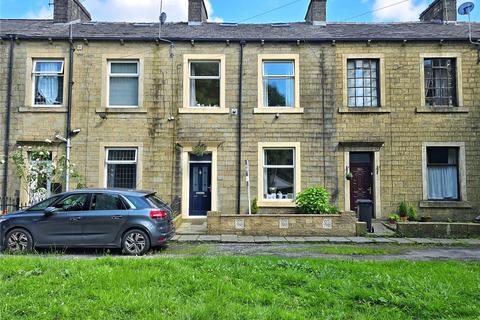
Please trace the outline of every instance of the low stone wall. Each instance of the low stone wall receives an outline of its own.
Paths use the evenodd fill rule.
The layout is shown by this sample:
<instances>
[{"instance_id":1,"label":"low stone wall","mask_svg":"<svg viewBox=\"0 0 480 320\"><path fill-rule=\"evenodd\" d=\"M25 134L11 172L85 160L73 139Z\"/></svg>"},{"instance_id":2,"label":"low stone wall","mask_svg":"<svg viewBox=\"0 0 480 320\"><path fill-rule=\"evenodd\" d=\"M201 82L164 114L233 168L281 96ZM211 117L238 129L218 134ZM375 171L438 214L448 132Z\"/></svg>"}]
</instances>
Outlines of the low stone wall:
<instances>
[{"instance_id":1,"label":"low stone wall","mask_svg":"<svg viewBox=\"0 0 480 320\"><path fill-rule=\"evenodd\" d=\"M406 237L418 237L441 238L461 238L480 237L480 224L474 223L459 223L437 222L404 222L406 223L399 222L397 225L397 232Z\"/></svg>"},{"instance_id":2,"label":"low stone wall","mask_svg":"<svg viewBox=\"0 0 480 320\"><path fill-rule=\"evenodd\" d=\"M356 224L357 220L353 212L333 215L316 215L294 214L267 214L245 215L223 214L218 212L209 212L207 218L208 234L214 235L229 234L255 236L356 236Z\"/></svg>"}]
</instances>

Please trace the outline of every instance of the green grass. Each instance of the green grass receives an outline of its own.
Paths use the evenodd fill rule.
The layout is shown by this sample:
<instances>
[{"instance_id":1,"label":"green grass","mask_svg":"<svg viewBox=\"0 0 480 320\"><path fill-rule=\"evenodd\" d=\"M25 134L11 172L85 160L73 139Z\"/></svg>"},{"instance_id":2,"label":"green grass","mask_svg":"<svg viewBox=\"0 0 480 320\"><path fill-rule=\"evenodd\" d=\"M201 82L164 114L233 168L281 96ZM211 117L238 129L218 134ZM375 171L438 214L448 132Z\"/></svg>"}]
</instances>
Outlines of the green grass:
<instances>
[{"instance_id":1,"label":"green grass","mask_svg":"<svg viewBox=\"0 0 480 320\"><path fill-rule=\"evenodd\" d=\"M376 262L332 261L328 260L231 257L149 258L133 259L107 257L98 259L68 260L55 257L35 257L5 256L0 259L0 319L209 319L421 319L478 319L480 312L480 264L461 262L416 262L398 261Z\"/></svg>"},{"instance_id":2,"label":"green grass","mask_svg":"<svg viewBox=\"0 0 480 320\"><path fill-rule=\"evenodd\" d=\"M330 254L345 255L383 255L396 254L413 249L410 247L396 246L396 245L380 247L376 246L372 247L356 245L347 245L343 246L327 246L313 247L291 248L285 249L285 252L293 252L316 253Z\"/></svg>"}]
</instances>

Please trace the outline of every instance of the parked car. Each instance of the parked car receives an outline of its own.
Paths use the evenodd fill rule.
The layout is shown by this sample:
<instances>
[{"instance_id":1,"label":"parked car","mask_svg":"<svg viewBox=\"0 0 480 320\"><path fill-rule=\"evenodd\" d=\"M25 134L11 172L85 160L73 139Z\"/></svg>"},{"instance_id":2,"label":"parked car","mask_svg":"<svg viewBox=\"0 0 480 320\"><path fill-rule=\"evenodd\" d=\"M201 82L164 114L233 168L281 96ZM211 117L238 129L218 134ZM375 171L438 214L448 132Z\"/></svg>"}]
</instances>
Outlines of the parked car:
<instances>
[{"instance_id":1,"label":"parked car","mask_svg":"<svg viewBox=\"0 0 480 320\"><path fill-rule=\"evenodd\" d=\"M142 255L149 251L151 247L162 246L174 236L174 231L172 210L166 203L156 196L154 192L98 189L85 189L56 195L27 209L9 214L0 217L0 247L11 252L21 252L31 250L36 247L70 247L121 248L126 255Z\"/></svg>"}]
</instances>

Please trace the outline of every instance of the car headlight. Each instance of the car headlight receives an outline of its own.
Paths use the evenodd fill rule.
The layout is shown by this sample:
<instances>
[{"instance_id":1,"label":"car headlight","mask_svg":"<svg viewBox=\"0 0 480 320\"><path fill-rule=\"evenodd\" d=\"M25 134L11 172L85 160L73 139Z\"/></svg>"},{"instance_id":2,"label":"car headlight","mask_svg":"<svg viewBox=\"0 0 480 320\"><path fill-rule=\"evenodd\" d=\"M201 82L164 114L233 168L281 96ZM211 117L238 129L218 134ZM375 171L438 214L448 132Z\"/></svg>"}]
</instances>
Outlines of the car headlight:
<instances>
[{"instance_id":1,"label":"car headlight","mask_svg":"<svg viewBox=\"0 0 480 320\"><path fill-rule=\"evenodd\" d=\"M7 218L5 217L1 217L0 215L0 223L1 223L7 220Z\"/></svg>"}]
</instances>

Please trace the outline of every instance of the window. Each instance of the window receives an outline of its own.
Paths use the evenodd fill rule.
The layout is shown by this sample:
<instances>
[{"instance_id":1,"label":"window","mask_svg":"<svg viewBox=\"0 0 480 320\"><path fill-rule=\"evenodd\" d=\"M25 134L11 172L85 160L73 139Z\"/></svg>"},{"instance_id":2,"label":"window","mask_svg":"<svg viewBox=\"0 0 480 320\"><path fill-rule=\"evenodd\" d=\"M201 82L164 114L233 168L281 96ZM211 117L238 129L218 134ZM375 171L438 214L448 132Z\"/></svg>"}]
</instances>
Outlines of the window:
<instances>
[{"instance_id":1,"label":"window","mask_svg":"<svg viewBox=\"0 0 480 320\"><path fill-rule=\"evenodd\" d=\"M64 62L61 60L34 60L32 73L33 75L33 96L34 106L60 106L63 104L64 74Z\"/></svg>"},{"instance_id":2,"label":"window","mask_svg":"<svg viewBox=\"0 0 480 320\"><path fill-rule=\"evenodd\" d=\"M264 178L263 189L264 199L272 200L281 199L294 199L295 191L295 149L264 149L263 180Z\"/></svg>"},{"instance_id":3,"label":"window","mask_svg":"<svg viewBox=\"0 0 480 320\"><path fill-rule=\"evenodd\" d=\"M456 59L452 58L425 58L424 63L425 98L425 104L429 106L452 106L457 105L456 62Z\"/></svg>"},{"instance_id":4,"label":"window","mask_svg":"<svg viewBox=\"0 0 480 320\"><path fill-rule=\"evenodd\" d=\"M139 107L139 61L109 61L109 77L108 106L117 108L122 107Z\"/></svg>"},{"instance_id":5,"label":"window","mask_svg":"<svg viewBox=\"0 0 480 320\"><path fill-rule=\"evenodd\" d=\"M190 84L190 107L220 107L221 83L220 67L221 65L220 61L190 61L189 66L190 72L189 76Z\"/></svg>"},{"instance_id":6,"label":"window","mask_svg":"<svg viewBox=\"0 0 480 320\"><path fill-rule=\"evenodd\" d=\"M55 196L41 202L27 209L29 211L41 211L49 207L60 198L60 195L56 196Z\"/></svg>"},{"instance_id":7,"label":"window","mask_svg":"<svg viewBox=\"0 0 480 320\"><path fill-rule=\"evenodd\" d=\"M379 64L379 59L347 59L347 66L348 107L380 107Z\"/></svg>"},{"instance_id":8,"label":"window","mask_svg":"<svg viewBox=\"0 0 480 320\"><path fill-rule=\"evenodd\" d=\"M86 194L75 194L68 196L57 203L55 203L55 208L58 208L63 210L64 211L81 211L85 210L85 205L87 201L88 195Z\"/></svg>"},{"instance_id":9,"label":"window","mask_svg":"<svg viewBox=\"0 0 480 320\"><path fill-rule=\"evenodd\" d=\"M125 210L127 209L124 203L120 197L119 195L109 194L94 194L92 197L91 210L99 211L102 210Z\"/></svg>"},{"instance_id":10,"label":"window","mask_svg":"<svg viewBox=\"0 0 480 320\"><path fill-rule=\"evenodd\" d=\"M264 97L263 106L266 107L288 107L293 108L295 105L295 65L294 61L263 61L263 99Z\"/></svg>"},{"instance_id":11,"label":"window","mask_svg":"<svg viewBox=\"0 0 480 320\"><path fill-rule=\"evenodd\" d=\"M427 174L428 196L428 200L460 200L459 193L459 152L459 148L449 147L427 147Z\"/></svg>"},{"instance_id":12,"label":"window","mask_svg":"<svg viewBox=\"0 0 480 320\"><path fill-rule=\"evenodd\" d=\"M109 188L115 188L136 189L137 185L137 148L116 149L112 148L106 150L106 186Z\"/></svg>"}]
</instances>

